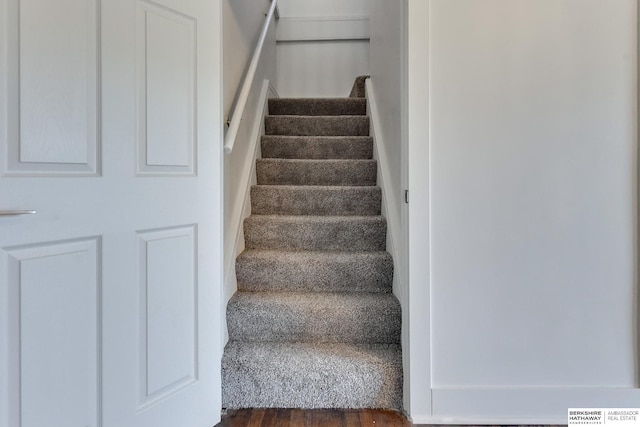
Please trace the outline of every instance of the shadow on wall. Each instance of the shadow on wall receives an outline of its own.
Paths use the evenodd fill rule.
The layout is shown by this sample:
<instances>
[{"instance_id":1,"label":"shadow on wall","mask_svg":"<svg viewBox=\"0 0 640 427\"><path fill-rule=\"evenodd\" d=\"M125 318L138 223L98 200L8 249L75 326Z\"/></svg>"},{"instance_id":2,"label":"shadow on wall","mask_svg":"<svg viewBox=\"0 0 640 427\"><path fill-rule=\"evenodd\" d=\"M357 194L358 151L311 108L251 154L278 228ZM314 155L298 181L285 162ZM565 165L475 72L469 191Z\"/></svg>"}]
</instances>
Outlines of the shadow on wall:
<instances>
[{"instance_id":1,"label":"shadow on wall","mask_svg":"<svg viewBox=\"0 0 640 427\"><path fill-rule=\"evenodd\" d=\"M264 14L269 4L266 0L264 4L259 4L254 0L223 0L223 35L224 109L225 117L228 117L235 102L235 98L246 73L246 69L258 39L264 20Z\"/></svg>"}]
</instances>

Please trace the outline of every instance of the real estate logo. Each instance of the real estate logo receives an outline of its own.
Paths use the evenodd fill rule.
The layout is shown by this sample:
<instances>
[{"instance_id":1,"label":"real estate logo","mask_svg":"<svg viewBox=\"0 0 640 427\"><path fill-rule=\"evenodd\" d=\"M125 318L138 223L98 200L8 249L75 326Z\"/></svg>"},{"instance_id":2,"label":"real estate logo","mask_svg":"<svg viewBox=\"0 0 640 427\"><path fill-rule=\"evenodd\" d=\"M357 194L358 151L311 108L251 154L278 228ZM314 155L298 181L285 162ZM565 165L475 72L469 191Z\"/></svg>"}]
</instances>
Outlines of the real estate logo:
<instances>
[{"instance_id":1,"label":"real estate logo","mask_svg":"<svg viewBox=\"0 0 640 427\"><path fill-rule=\"evenodd\" d=\"M598 425L605 425L631 427L640 426L640 409L624 408L570 408L568 411L568 426L575 426Z\"/></svg>"}]
</instances>

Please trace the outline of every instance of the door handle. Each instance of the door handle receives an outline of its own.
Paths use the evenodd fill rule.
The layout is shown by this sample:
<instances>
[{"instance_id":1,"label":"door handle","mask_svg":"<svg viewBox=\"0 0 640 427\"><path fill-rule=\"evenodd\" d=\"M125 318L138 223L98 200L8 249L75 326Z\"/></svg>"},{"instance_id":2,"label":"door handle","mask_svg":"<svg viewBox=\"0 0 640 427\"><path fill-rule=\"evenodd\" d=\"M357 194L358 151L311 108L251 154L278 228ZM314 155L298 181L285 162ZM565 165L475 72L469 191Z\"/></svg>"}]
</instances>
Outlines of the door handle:
<instances>
[{"instance_id":1,"label":"door handle","mask_svg":"<svg viewBox=\"0 0 640 427\"><path fill-rule=\"evenodd\" d=\"M0 216L15 216L24 215L35 214L38 212L34 210L0 210Z\"/></svg>"}]
</instances>

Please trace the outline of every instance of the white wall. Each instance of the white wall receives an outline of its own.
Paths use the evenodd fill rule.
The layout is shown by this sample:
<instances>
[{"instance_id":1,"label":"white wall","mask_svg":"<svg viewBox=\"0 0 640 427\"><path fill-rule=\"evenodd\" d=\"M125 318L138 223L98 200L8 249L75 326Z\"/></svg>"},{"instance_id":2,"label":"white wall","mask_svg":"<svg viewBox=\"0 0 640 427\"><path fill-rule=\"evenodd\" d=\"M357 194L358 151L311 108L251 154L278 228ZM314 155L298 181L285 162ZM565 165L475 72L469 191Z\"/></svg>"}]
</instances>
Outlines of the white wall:
<instances>
[{"instance_id":1,"label":"white wall","mask_svg":"<svg viewBox=\"0 0 640 427\"><path fill-rule=\"evenodd\" d=\"M348 96L355 78L369 73L369 39L368 22L369 0L332 1L300 0L282 0L279 2L281 17L278 32L277 56L278 90L282 97L341 97Z\"/></svg>"},{"instance_id":2,"label":"white wall","mask_svg":"<svg viewBox=\"0 0 640 427\"><path fill-rule=\"evenodd\" d=\"M277 54L278 68L278 86L279 94L283 97L348 97L356 76L367 75L369 71L368 60L369 44L367 40L315 41L278 42Z\"/></svg>"},{"instance_id":3,"label":"white wall","mask_svg":"<svg viewBox=\"0 0 640 427\"><path fill-rule=\"evenodd\" d=\"M431 348L431 380L432 398L411 414L423 418L535 421L565 422L568 406L625 406L639 403L636 259L637 255L637 5L635 0L434 0L422 12L423 28L410 27L409 96L414 103L419 96L428 97L428 105L419 105L418 111L429 112L422 119L411 112L409 127L410 166L428 168L428 177L410 170L411 207L413 227L421 209L429 212L430 229L419 235L411 228L412 241L428 239L431 245L420 253L411 253L411 269L424 269L419 260L431 265L421 280L412 273L411 290L420 294L430 279L430 333L410 344ZM422 84L411 68L420 69L428 84ZM419 39L429 56L415 57L411 49L420 54Z\"/></svg>"},{"instance_id":4,"label":"white wall","mask_svg":"<svg viewBox=\"0 0 640 427\"><path fill-rule=\"evenodd\" d=\"M404 202L404 190L406 186L406 148L403 124L406 123L405 93L406 73L405 59L406 9L407 1L393 2L382 0L372 0L370 12L371 37L370 42L370 71L371 77L367 82L367 97L369 101L375 145L375 156L378 160L378 183L383 189L383 211L388 223L387 249L394 257L394 293L400 301L403 312L403 346L408 349L409 341L409 284L407 274L408 263L407 257L406 214L407 206ZM411 365L409 363L409 355L406 351L404 355L405 396L405 407L409 407Z\"/></svg>"},{"instance_id":5,"label":"white wall","mask_svg":"<svg viewBox=\"0 0 640 427\"><path fill-rule=\"evenodd\" d=\"M379 109L381 117L380 128L382 134L377 137L385 143L381 147L384 151L384 155L389 163L392 174L389 178L390 190L396 195L398 202L401 198L402 188L402 147L401 140L402 136L403 78L404 69L403 62L403 40L404 24L403 7L404 1L398 2L391 2L383 0L372 0L370 21L371 29L370 52L370 65L371 85L379 102ZM400 218L400 203L390 208L395 211L395 216Z\"/></svg>"},{"instance_id":6,"label":"white wall","mask_svg":"<svg viewBox=\"0 0 640 427\"><path fill-rule=\"evenodd\" d=\"M363 16L367 16L369 12L369 6L370 0L279 0L280 13L282 18L295 17L322 17L331 16L329 17L350 16L356 17Z\"/></svg>"},{"instance_id":7,"label":"white wall","mask_svg":"<svg viewBox=\"0 0 640 427\"><path fill-rule=\"evenodd\" d=\"M430 254L430 200L429 189L430 185L429 120L429 12L430 2L422 0L408 0L406 15L406 82L404 90L406 98L406 138L408 187L410 192L407 220L408 236L409 289L408 308L403 314L409 318L408 324L403 320L403 331L409 334L409 345L403 345L403 357L409 361L409 380L405 387L409 394L404 396L405 409L413 419L414 423L437 423L445 420L432 420L431 347Z\"/></svg>"},{"instance_id":8,"label":"white wall","mask_svg":"<svg viewBox=\"0 0 640 427\"><path fill-rule=\"evenodd\" d=\"M263 113L263 102L259 99L264 80L269 80L275 87L276 81L276 24L274 19L269 29L261 58L232 153L225 155L224 171L225 181L225 214L224 229L225 251L224 272L225 282L223 292L225 305L236 290L235 265L236 254L243 249L242 219L250 213L248 191L255 169L255 158L259 135L254 134L256 120L260 120ZM245 72L254 50L265 19L264 13L268 10L271 1L241 0L226 0L223 2L224 24L224 95L225 117L229 117L236 94L240 89Z\"/></svg>"},{"instance_id":9,"label":"white wall","mask_svg":"<svg viewBox=\"0 0 640 427\"><path fill-rule=\"evenodd\" d=\"M266 12L270 4L270 0L223 0L223 29L224 35L223 50L224 56L223 60L224 74L224 106L225 118L229 115L237 92L258 40L264 21ZM264 55L265 67L270 75L275 79L275 54L266 51Z\"/></svg>"}]
</instances>

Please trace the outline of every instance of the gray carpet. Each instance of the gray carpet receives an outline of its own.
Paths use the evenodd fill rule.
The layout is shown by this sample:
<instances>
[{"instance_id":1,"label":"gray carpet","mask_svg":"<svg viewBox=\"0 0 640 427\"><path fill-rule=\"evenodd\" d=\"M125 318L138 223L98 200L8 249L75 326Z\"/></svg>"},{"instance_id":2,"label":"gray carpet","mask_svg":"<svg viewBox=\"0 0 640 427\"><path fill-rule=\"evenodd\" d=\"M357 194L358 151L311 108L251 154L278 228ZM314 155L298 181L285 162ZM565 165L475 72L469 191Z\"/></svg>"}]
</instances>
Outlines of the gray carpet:
<instances>
[{"instance_id":1,"label":"gray carpet","mask_svg":"<svg viewBox=\"0 0 640 427\"><path fill-rule=\"evenodd\" d=\"M265 118L265 129L267 134L272 135L311 136L369 136L369 118L366 116L322 116L300 115L270 115Z\"/></svg>"},{"instance_id":2,"label":"gray carpet","mask_svg":"<svg viewBox=\"0 0 640 427\"><path fill-rule=\"evenodd\" d=\"M269 101L270 116L266 118L262 149L263 158L256 161L258 184L251 189L252 214L244 223L246 249L236 260L238 291L226 306L229 338L222 361L223 407L228 408L402 408L402 358L400 346L401 314L399 303L392 293L393 261L386 249L386 221L381 215L381 191L377 185L377 164L373 157L365 99L359 98L336 99L273 99Z\"/></svg>"},{"instance_id":3,"label":"gray carpet","mask_svg":"<svg viewBox=\"0 0 640 427\"><path fill-rule=\"evenodd\" d=\"M374 345L280 342L263 343L249 342L231 342L226 346L223 375L223 405L232 409L247 407L262 408L272 407L291 408L400 408L402 396L402 359L399 345Z\"/></svg>"},{"instance_id":4,"label":"gray carpet","mask_svg":"<svg viewBox=\"0 0 640 427\"><path fill-rule=\"evenodd\" d=\"M360 344L375 343L390 343L399 344L401 315L398 300L391 294L349 293L290 292L237 292L228 304L227 311L229 338L234 341L269 342L289 341L300 342L309 342L356 343Z\"/></svg>"},{"instance_id":5,"label":"gray carpet","mask_svg":"<svg viewBox=\"0 0 640 427\"><path fill-rule=\"evenodd\" d=\"M381 201L381 191L379 187L369 186L344 186L340 185L328 186L282 185L256 185L251 188L252 213L266 215L272 214L295 215L380 215Z\"/></svg>"},{"instance_id":6,"label":"gray carpet","mask_svg":"<svg viewBox=\"0 0 640 427\"><path fill-rule=\"evenodd\" d=\"M390 285L393 277L393 260L387 251L353 252L254 250L247 249L237 259L236 272L239 290L253 292L264 291L323 292L354 292L388 293L392 291Z\"/></svg>"},{"instance_id":7,"label":"gray carpet","mask_svg":"<svg viewBox=\"0 0 640 427\"><path fill-rule=\"evenodd\" d=\"M308 159L258 159L256 163L257 180L258 184L275 185L300 185L304 186L317 185L323 185L373 186L376 182L377 169L375 160L355 159L332 159L328 160Z\"/></svg>"},{"instance_id":8,"label":"gray carpet","mask_svg":"<svg viewBox=\"0 0 640 427\"><path fill-rule=\"evenodd\" d=\"M270 100L269 107L269 111L270 115L293 115L316 116L366 115L366 100L363 98L312 98L303 99L277 98Z\"/></svg>"},{"instance_id":9,"label":"gray carpet","mask_svg":"<svg viewBox=\"0 0 640 427\"><path fill-rule=\"evenodd\" d=\"M366 136L298 136L266 135L262 137L261 146L263 158L300 159L371 159L373 155L373 146L372 137Z\"/></svg>"},{"instance_id":10,"label":"gray carpet","mask_svg":"<svg viewBox=\"0 0 640 427\"><path fill-rule=\"evenodd\" d=\"M364 98L365 96L365 85L366 79L367 79L371 76L365 75L363 76L359 76L356 78L349 96L352 98Z\"/></svg>"}]
</instances>

